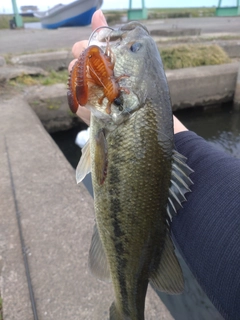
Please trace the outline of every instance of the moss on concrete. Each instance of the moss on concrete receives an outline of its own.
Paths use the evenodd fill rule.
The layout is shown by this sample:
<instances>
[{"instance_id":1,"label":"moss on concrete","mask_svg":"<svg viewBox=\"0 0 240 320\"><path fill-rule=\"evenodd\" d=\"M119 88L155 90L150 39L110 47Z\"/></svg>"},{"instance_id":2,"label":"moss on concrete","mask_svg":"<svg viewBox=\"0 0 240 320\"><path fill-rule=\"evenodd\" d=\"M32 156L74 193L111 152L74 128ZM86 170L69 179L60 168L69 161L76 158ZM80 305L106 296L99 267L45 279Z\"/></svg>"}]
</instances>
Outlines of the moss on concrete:
<instances>
[{"instance_id":1,"label":"moss on concrete","mask_svg":"<svg viewBox=\"0 0 240 320\"><path fill-rule=\"evenodd\" d=\"M182 68L195 67L209 65L215 65L228 63L231 61L226 53L220 46L216 45L205 45L199 44L195 45L189 44L185 44L187 45L182 45L174 46L167 48L159 49L165 69L178 69Z\"/></svg>"},{"instance_id":2,"label":"moss on concrete","mask_svg":"<svg viewBox=\"0 0 240 320\"><path fill-rule=\"evenodd\" d=\"M47 98L43 97L43 99L38 100L34 100L30 102L30 105L34 108L43 108L50 110L50 111L55 110L59 110L61 107L61 98Z\"/></svg>"},{"instance_id":3,"label":"moss on concrete","mask_svg":"<svg viewBox=\"0 0 240 320\"><path fill-rule=\"evenodd\" d=\"M67 83L68 79L68 71L66 70L59 71L57 72L53 70L49 72L47 76L39 75L35 76L27 75L23 75L9 81L10 84L14 86L23 86L42 85L52 85L58 83Z\"/></svg>"}]
</instances>

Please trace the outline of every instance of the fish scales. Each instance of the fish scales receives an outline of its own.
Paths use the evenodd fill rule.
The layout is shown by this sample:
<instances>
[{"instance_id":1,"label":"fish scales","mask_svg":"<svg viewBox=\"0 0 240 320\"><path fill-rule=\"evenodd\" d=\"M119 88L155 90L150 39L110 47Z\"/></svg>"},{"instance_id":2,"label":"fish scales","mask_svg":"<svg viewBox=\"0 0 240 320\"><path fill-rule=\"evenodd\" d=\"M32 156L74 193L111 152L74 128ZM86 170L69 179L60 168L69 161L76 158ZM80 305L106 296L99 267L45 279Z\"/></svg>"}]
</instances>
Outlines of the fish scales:
<instances>
[{"instance_id":1,"label":"fish scales","mask_svg":"<svg viewBox=\"0 0 240 320\"><path fill-rule=\"evenodd\" d=\"M147 276L151 270L151 263L159 263L160 255L159 249L163 247L166 225L165 221L167 217L166 206L170 182L171 158L171 148L168 155L159 144L157 136L157 126L155 113L150 102L149 107L145 106L139 113L135 113L127 125L124 124L106 136L109 149L108 158L108 171L106 179L103 185L99 186L93 170L92 174L95 199L95 205L96 219L102 241L106 244L106 251L107 257L111 262L110 268L112 275L117 275L112 280L116 292L121 292L120 300L125 314L132 314L134 310L129 310L131 305L135 305L137 297L141 296L144 300L137 304L144 307L145 296L141 291L147 289L148 280ZM135 319L142 319L137 312L144 313L140 308L134 311L137 313ZM120 270L122 277L117 277ZM154 253L158 253L158 259ZM154 255L156 261L152 261Z\"/></svg>"},{"instance_id":2,"label":"fish scales","mask_svg":"<svg viewBox=\"0 0 240 320\"><path fill-rule=\"evenodd\" d=\"M106 98L100 105L97 98L96 91L89 92L89 107L91 112L90 155L96 219L96 227L90 251L90 267L93 273L102 278L107 277L108 267L114 290L114 302L110 309L110 320L144 320L144 311L146 291L149 282L157 289L174 294L179 293L183 290L183 279L181 270L174 253L174 248L169 236L169 214L177 208L168 205L170 194L168 190L172 188L174 154L172 110L169 91L160 56L154 42L142 25L129 23L122 29L123 36L119 42L111 47L116 60L114 71L116 78L124 74L129 76L121 80L122 86L129 89L129 94L125 92L121 94L123 103L121 109L113 103L111 107L111 114L106 114ZM172 190L175 196L179 198L178 189L184 194L188 189L180 185L183 178L189 186L192 181L187 177L191 171L185 164L185 159L182 164L181 179L177 179L176 185L180 186ZM81 160L77 172L77 177L83 177L82 170L84 160Z\"/></svg>"}]
</instances>

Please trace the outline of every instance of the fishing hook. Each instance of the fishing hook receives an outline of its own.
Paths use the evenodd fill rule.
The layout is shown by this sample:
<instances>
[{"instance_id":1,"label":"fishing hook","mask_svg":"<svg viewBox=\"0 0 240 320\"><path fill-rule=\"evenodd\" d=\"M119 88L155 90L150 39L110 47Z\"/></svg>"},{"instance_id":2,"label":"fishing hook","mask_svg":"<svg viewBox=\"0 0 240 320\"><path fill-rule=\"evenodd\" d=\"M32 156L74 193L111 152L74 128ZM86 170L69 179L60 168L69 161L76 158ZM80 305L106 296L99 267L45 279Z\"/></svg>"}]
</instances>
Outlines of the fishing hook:
<instances>
[{"instance_id":1,"label":"fishing hook","mask_svg":"<svg viewBox=\"0 0 240 320\"><path fill-rule=\"evenodd\" d=\"M89 46L92 39L92 38L97 31L104 28L108 29L112 31L114 31L114 29L108 26L101 26L97 28L91 33L91 34L89 38L88 45Z\"/></svg>"}]
</instances>

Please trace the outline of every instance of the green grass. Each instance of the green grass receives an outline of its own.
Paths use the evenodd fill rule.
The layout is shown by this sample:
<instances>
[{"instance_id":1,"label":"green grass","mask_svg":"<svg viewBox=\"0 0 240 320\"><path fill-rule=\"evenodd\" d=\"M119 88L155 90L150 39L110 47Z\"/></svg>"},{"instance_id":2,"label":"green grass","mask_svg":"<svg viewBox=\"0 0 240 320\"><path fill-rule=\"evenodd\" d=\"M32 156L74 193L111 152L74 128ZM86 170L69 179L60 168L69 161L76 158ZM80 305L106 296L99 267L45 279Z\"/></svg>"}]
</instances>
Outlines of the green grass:
<instances>
[{"instance_id":1,"label":"green grass","mask_svg":"<svg viewBox=\"0 0 240 320\"><path fill-rule=\"evenodd\" d=\"M207 7L209 8L204 7L200 7L198 8L149 8L148 11L148 19L162 19L171 18L192 17L206 17L215 16L215 12L216 8L214 7Z\"/></svg>"},{"instance_id":2,"label":"green grass","mask_svg":"<svg viewBox=\"0 0 240 320\"><path fill-rule=\"evenodd\" d=\"M18 87L28 86L37 85L52 85L58 83L66 83L67 85L68 77L68 71L66 70L55 72L57 71L50 71L47 76L41 76L43 75L36 76L24 75L11 80L9 82L10 85Z\"/></svg>"},{"instance_id":3,"label":"green grass","mask_svg":"<svg viewBox=\"0 0 240 320\"><path fill-rule=\"evenodd\" d=\"M176 69L209 65L214 65L228 63L231 61L228 56L222 48L217 45L187 44L182 44L182 45L167 47L159 49L162 58L163 64L165 69ZM40 85L52 85L58 83L67 83L69 75L67 70L57 71L50 71L46 77L41 75L37 76L23 75L9 81L9 85L21 88L25 86Z\"/></svg>"},{"instance_id":4,"label":"green grass","mask_svg":"<svg viewBox=\"0 0 240 320\"><path fill-rule=\"evenodd\" d=\"M194 44L183 44L181 45L167 47L159 49L162 58L163 64L165 69L174 69L212 65L228 63L231 61L228 56L222 48L216 44L212 45ZM67 84L69 75L67 70L57 71L50 71L47 76L39 75L37 76L23 75L9 81L8 84L13 87L20 88L24 88L25 86L40 85L52 85L58 83L63 83Z\"/></svg>"},{"instance_id":5,"label":"green grass","mask_svg":"<svg viewBox=\"0 0 240 320\"><path fill-rule=\"evenodd\" d=\"M172 47L160 49L160 53L162 58L163 64L165 69L176 69L201 66L222 64L230 62L230 60L228 56L222 48L217 45L203 45L199 44L195 45L188 44L184 45L180 45Z\"/></svg>"},{"instance_id":6,"label":"green grass","mask_svg":"<svg viewBox=\"0 0 240 320\"><path fill-rule=\"evenodd\" d=\"M22 17L23 21L23 23L40 22L39 21L41 20L39 18L35 17Z\"/></svg>"},{"instance_id":7,"label":"green grass","mask_svg":"<svg viewBox=\"0 0 240 320\"><path fill-rule=\"evenodd\" d=\"M5 15L1 14L0 17L0 29L6 29L8 28L9 30L9 20L12 19L12 15Z\"/></svg>"},{"instance_id":8,"label":"green grass","mask_svg":"<svg viewBox=\"0 0 240 320\"><path fill-rule=\"evenodd\" d=\"M42 78L40 80L41 84L44 85L51 85L57 83L67 83L69 75L68 71L67 70L64 70L60 71L57 72L55 71L50 71L48 76L46 77L42 76Z\"/></svg>"},{"instance_id":9,"label":"green grass","mask_svg":"<svg viewBox=\"0 0 240 320\"><path fill-rule=\"evenodd\" d=\"M202 40L205 41L223 40L239 40L240 38L240 34L232 35L228 34L230 35L220 35L208 37L202 37Z\"/></svg>"},{"instance_id":10,"label":"green grass","mask_svg":"<svg viewBox=\"0 0 240 320\"><path fill-rule=\"evenodd\" d=\"M3 56L6 62L6 64L11 65L13 64L11 60L13 56L13 54L11 53L7 53L9 54L4 54Z\"/></svg>"},{"instance_id":11,"label":"green grass","mask_svg":"<svg viewBox=\"0 0 240 320\"><path fill-rule=\"evenodd\" d=\"M198 8L147 8L148 15L148 19L160 19L188 17L208 17L215 16L215 12L216 8L214 7L200 7ZM106 17L108 23L115 23L120 21L122 17L127 16L127 10L106 10L105 9L104 14Z\"/></svg>"},{"instance_id":12,"label":"green grass","mask_svg":"<svg viewBox=\"0 0 240 320\"><path fill-rule=\"evenodd\" d=\"M0 29L9 29L9 20L13 19L14 14L0 14ZM23 23L34 22L39 22L40 20L38 18L34 17L22 17Z\"/></svg>"}]
</instances>

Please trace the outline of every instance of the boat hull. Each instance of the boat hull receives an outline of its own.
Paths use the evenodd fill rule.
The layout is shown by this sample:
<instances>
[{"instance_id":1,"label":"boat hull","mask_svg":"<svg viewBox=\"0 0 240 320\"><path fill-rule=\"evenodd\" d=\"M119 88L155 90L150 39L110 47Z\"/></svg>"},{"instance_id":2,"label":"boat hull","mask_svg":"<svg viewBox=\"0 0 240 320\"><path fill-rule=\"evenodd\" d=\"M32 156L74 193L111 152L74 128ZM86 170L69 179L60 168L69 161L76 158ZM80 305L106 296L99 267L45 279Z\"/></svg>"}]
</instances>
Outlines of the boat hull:
<instances>
[{"instance_id":1,"label":"boat hull","mask_svg":"<svg viewBox=\"0 0 240 320\"><path fill-rule=\"evenodd\" d=\"M42 27L44 28L51 29L55 29L61 27L65 27L84 26L89 25L91 22L91 20L93 13L98 9L95 7L83 13L70 18L64 19L55 23L47 22L42 21Z\"/></svg>"},{"instance_id":2,"label":"boat hull","mask_svg":"<svg viewBox=\"0 0 240 320\"><path fill-rule=\"evenodd\" d=\"M56 10L51 10L43 16L39 17L43 28L54 29L62 27L66 27L85 26L90 24L92 16L97 9L99 9L102 4L102 0L79 0L73 2L68 5L63 6Z\"/></svg>"}]
</instances>

